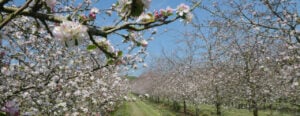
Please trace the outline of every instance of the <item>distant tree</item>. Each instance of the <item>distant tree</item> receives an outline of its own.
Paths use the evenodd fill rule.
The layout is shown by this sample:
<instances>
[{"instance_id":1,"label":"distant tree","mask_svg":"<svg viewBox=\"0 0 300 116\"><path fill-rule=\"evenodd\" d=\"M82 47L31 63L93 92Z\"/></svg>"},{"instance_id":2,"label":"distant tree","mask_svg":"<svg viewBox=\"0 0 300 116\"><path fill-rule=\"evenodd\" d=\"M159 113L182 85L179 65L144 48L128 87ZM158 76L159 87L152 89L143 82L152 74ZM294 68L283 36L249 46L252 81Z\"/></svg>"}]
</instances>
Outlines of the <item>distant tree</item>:
<instances>
[{"instance_id":1,"label":"distant tree","mask_svg":"<svg viewBox=\"0 0 300 116\"><path fill-rule=\"evenodd\" d=\"M0 0L0 37L1 43L0 48L1 54L0 58L1 62L0 65L1 70L0 77L0 104L2 111L8 114L15 111L25 115L61 115L70 113L79 114L77 113L100 112L104 115L115 107L122 100L122 96L125 95L128 89L128 79L122 77L121 73L129 68L136 68L138 62L142 62L146 54L146 48L152 35L156 33L152 28L171 23L179 19L183 19L186 23L191 22L192 18L191 12L195 7L191 8L185 4L181 4L175 9L167 8L152 12L148 11L151 0L115 0L114 4L106 4L97 0L84 0L80 1L64 0ZM121 39L115 43L111 42L114 37ZM8 108L6 104L12 105L14 105L13 109ZM105 7L103 10L96 7L98 5ZM150 36L144 38L143 33Z\"/></svg>"}]
</instances>

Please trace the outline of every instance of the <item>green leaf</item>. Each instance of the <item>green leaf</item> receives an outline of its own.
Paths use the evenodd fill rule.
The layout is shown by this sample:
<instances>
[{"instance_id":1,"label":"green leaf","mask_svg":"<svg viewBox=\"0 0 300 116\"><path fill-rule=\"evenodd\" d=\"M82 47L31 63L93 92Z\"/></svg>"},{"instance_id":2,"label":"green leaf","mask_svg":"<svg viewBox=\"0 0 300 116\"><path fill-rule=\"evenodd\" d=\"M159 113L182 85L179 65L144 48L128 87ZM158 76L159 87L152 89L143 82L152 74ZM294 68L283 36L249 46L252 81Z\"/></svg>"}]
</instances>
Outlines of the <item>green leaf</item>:
<instances>
[{"instance_id":1,"label":"green leaf","mask_svg":"<svg viewBox=\"0 0 300 116\"><path fill-rule=\"evenodd\" d=\"M146 14L150 17L151 17L148 22L155 22L155 16L154 18L153 14L149 13Z\"/></svg>"},{"instance_id":2,"label":"green leaf","mask_svg":"<svg viewBox=\"0 0 300 116\"><path fill-rule=\"evenodd\" d=\"M138 42L136 43L139 48L141 45L141 44L142 43Z\"/></svg>"},{"instance_id":3,"label":"green leaf","mask_svg":"<svg viewBox=\"0 0 300 116\"><path fill-rule=\"evenodd\" d=\"M18 68L21 70L25 70L25 68L26 67L22 66Z\"/></svg>"},{"instance_id":4,"label":"green leaf","mask_svg":"<svg viewBox=\"0 0 300 116\"><path fill-rule=\"evenodd\" d=\"M133 0L132 4L130 5L132 5L131 8L131 14L130 15L134 17L140 16L142 13L144 9L144 5L142 1L143 0Z\"/></svg>"},{"instance_id":5,"label":"green leaf","mask_svg":"<svg viewBox=\"0 0 300 116\"><path fill-rule=\"evenodd\" d=\"M5 116L7 115L3 112L0 112L0 116Z\"/></svg>"},{"instance_id":6,"label":"green leaf","mask_svg":"<svg viewBox=\"0 0 300 116\"><path fill-rule=\"evenodd\" d=\"M96 45L92 44L93 45L88 45L87 48L87 50L91 51L92 50L96 49L98 47Z\"/></svg>"},{"instance_id":7,"label":"green leaf","mask_svg":"<svg viewBox=\"0 0 300 116\"><path fill-rule=\"evenodd\" d=\"M0 14L0 22L2 22L3 18L2 14L1 16Z\"/></svg>"},{"instance_id":8,"label":"green leaf","mask_svg":"<svg viewBox=\"0 0 300 116\"><path fill-rule=\"evenodd\" d=\"M110 65L114 64L114 60L112 58L108 58L107 60L107 64Z\"/></svg>"},{"instance_id":9,"label":"green leaf","mask_svg":"<svg viewBox=\"0 0 300 116\"><path fill-rule=\"evenodd\" d=\"M118 57L122 57L123 53L122 51L118 51L117 55Z\"/></svg>"},{"instance_id":10,"label":"green leaf","mask_svg":"<svg viewBox=\"0 0 300 116\"><path fill-rule=\"evenodd\" d=\"M51 13L51 8L46 5L46 9L48 13Z\"/></svg>"}]
</instances>

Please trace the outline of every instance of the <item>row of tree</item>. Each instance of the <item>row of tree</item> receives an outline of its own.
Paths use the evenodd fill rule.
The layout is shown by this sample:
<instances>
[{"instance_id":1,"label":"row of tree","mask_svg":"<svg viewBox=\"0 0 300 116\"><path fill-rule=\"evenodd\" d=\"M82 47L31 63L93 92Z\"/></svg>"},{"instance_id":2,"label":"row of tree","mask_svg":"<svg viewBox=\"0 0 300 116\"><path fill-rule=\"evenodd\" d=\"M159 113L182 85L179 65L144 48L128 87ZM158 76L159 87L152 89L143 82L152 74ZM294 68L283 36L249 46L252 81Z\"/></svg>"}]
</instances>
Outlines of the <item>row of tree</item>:
<instances>
[{"instance_id":1,"label":"row of tree","mask_svg":"<svg viewBox=\"0 0 300 116\"><path fill-rule=\"evenodd\" d=\"M113 110L121 102L128 91L128 82L124 75L124 71L133 68L137 68L138 63L143 62L144 57L147 55L146 50L149 38L156 33L152 28L171 23L178 19L182 19L189 23L192 19L191 8L184 4L178 5L177 9L166 8L153 12L149 10L151 0L118 0L110 1L88 0L0 0L0 70L0 114L4 114L12 116L25 115L62 115L66 114L81 115L86 115L90 113L98 113L100 115L108 115L107 113ZM144 34L150 37L143 37Z\"/></svg>"},{"instance_id":2,"label":"row of tree","mask_svg":"<svg viewBox=\"0 0 300 116\"><path fill-rule=\"evenodd\" d=\"M204 22L197 22L193 23L195 30L184 33L186 38L180 39L180 43L178 48L172 52L167 53L163 51L164 55L155 59L149 68L132 86L134 92L143 94L147 93L160 99L164 98L184 103L184 112L186 112L186 103L191 103L197 106L199 104L215 104L217 115L222 115L222 108L226 107L247 108L253 111L253 116L258 116L258 111L262 109L280 109L280 106L274 106L277 104L285 104L289 106L288 108L296 113L300 111L300 96L299 77L300 43L299 39L300 35L299 28L300 23L298 13L297 1L289 0L262 0L258 1L246 0L227 0L211 2L212 6L200 6L198 10L207 11L211 16Z\"/></svg>"}]
</instances>

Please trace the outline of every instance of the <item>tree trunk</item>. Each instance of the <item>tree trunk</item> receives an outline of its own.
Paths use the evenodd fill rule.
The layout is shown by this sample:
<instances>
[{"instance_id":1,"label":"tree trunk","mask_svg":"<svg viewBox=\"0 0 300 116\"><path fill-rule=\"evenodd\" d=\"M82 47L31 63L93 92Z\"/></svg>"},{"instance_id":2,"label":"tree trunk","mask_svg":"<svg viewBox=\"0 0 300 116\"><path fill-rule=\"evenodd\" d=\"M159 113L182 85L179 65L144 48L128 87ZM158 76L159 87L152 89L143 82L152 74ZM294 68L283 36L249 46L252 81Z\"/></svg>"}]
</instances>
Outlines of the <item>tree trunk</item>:
<instances>
[{"instance_id":1,"label":"tree trunk","mask_svg":"<svg viewBox=\"0 0 300 116\"><path fill-rule=\"evenodd\" d=\"M176 110L176 104L174 100L173 101L173 110Z\"/></svg>"},{"instance_id":2,"label":"tree trunk","mask_svg":"<svg viewBox=\"0 0 300 116\"><path fill-rule=\"evenodd\" d=\"M187 114L186 107L186 101L184 99L184 114L186 115Z\"/></svg>"},{"instance_id":3,"label":"tree trunk","mask_svg":"<svg viewBox=\"0 0 300 116\"><path fill-rule=\"evenodd\" d=\"M217 101L215 105L216 105L217 112L217 116L221 116L221 103Z\"/></svg>"},{"instance_id":4,"label":"tree trunk","mask_svg":"<svg viewBox=\"0 0 300 116\"><path fill-rule=\"evenodd\" d=\"M196 112L195 111L195 116L199 116L200 115L199 112L200 114L200 109L198 107L197 105L195 110Z\"/></svg>"},{"instance_id":5,"label":"tree trunk","mask_svg":"<svg viewBox=\"0 0 300 116\"><path fill-rule=\"evenodd\" d=\"M272 105L271 103L269 107L270 111L270 116L273 116L273 110Z\"/></svg>"},{"instance_id":6,"label":"tree trunk","mask_svg":"<svg viewBox=\"0 0 300 116\"><path fill-rule=\"evenodd\" d=\"M252 103L253 107L253 116L258 116L258 110L257 103L254 99L252 102L253 104Z\"/></svg>"},{"instance_id":7,"label":"tree trunk","mask_svg":"<svg viewBox=\"0 0 300 116\"><path fill-rule=\"evenodd\" d=\"M219 91L217 86L215 89L216 93L216 103L215 104L217 112L217 116L221 116L221 99L219 95Z\"/></svg>"},{"instance_id":8,"label":"tree trunk","mask_svg":"<svg viewBox=\"0 0 300 116\"><path fill-rule=\"evenodd\" d=\"M252 108L251 100L249 100L247 106L247 107L249 111L250 113Z\"/></svg>"}]
</instances>

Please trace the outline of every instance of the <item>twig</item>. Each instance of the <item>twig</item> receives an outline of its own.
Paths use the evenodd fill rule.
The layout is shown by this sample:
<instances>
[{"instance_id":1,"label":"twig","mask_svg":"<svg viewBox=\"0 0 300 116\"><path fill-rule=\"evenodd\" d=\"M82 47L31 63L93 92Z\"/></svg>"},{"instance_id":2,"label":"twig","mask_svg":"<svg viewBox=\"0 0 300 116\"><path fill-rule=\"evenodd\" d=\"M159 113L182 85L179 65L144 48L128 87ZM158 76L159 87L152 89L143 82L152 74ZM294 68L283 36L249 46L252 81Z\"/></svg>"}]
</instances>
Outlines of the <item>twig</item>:
<instances>
[{"instance_id":1,"label":"twig","mask_svg":"<svg viewBox=\"0 0 300 116\"><path fill-rule=\"evenodd\" d=\"M32 1L33 0L29 0L23 5L25 6L23 6L14 12L9 15L5 20L1 22L0 26L0 30L12 19L15 17L25 9L27 8Z\"/></svg>"}]
</instances>

